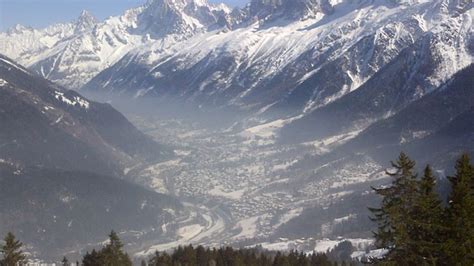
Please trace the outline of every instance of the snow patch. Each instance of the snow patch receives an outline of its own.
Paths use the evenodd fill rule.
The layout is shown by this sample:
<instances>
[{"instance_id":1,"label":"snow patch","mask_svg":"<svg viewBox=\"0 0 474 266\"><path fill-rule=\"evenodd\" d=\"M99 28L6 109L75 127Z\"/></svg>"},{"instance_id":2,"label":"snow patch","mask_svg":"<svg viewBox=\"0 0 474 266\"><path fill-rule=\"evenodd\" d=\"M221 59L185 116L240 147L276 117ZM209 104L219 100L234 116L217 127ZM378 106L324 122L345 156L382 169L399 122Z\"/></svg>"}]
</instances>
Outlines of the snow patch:
<instances>
[{"instance_id":1,"label":"snow patch","mask_svg":"<svg viewBox=\"0 0 474 266\"><path fill-rule=\"evenodd\" d=\"M282 225L288 222L294 218L298 216L303 212L303 208L301 207L299 208L297 208L290 210L281 217L277 225L275 225L275 228L277 228Z\"/></svg>"},{"instance_id":2,"label":"snow patch","mask_svg":"<svg viewBox=\"0 0 474 266\"><path fill-rule=\"evenodd\" d=\"M203 231L204 227L198 224L195 224L191 225L179 228L177 232L178 236L185 239L190 240L197 236L198 235Z\"/></svg>"},{"instance_id":3,"label":"snow patch","mask_svg":"<svg viewBox=\"0 0 474 266\"><path fill-rule=\"evenodd\" d=\"M242 132L239 135L250 140L250 141L254 140L263 139L263 141L260 141L259 144L264 145L268 144L272 144L277 136L277 132L283 127L287 124L300 117L294 117L287 119L280 119L270 122L259 125L246 129Z\"/></svg>"},{"instance_id":4,"label":"snow patch","mask_svg":"<svg viewBox=\"0 0 474 266\"><path fill-rule=\"evenodd\" d=\"M356 251L351 254L351 258L355 259L360 260L364 258L376 258L380 259L384 257L388 252L388 250L386 249L378 249L374 250L370 250L369 252L361 251Z\"/></svg>"},{"instance_id":5,"label":"snow patch","mask_svg":"<svg viewBox=\"0 0 474 266\"><path fill-rule=\"evenodd\" d=\"M317 240L316 242L316 245L314 249L314 252L319 253L323 253L331 250L335 247L340 243L343 241L341 240L336 240L325 239L321 240Z\"/></svg>"},{"instance_id":6,"label":"snow patch","mask_svg":"<svg viewBox=\"0 0 474 266\"><path fill-rule=\"evenodd\" d=\"M55 98L69 105L74 106L78 106L85 109L89 109L90 103L84 99L80 98L82 97L74 96L73 99L70 99L65 96L63 92L55 91Z\"/></svg>"},{"instance_id":7,"label":"snow patch","mask_svg":"<svg viewBox=\"0 0 474 266\"><path fill-rule=\"evenodd\" d=\"M359 135L363 130L356 130L350 132L334 136L329 137L324 139L317 140L309 142L303 143L303 145L312 146L314 146L319 154L323 154L328 152L335 147L343 144Z\"/></svg>"},{"instance_id":8,"label":"snow patch","mask_svg":"<svg viewBox=\"0 0 474 266\"><path fill-rule=\"evenodd\" d=\"M234 200L239 200L244 194L246 189L244 189L233 191L226 190L223 186L216 186L211 190L209 192L210 195L222 197Z\"/></svg>"},{"instance_id":9,"label":"snow patch","mask_svg":"<svg viewBox=\"0 0 474 266\"><path fill-rule=\"evenodd\" d=\"M298 160L294 160L292 161L286 162L281 164L275 165L273 167L273 171L279 171L288 169L290 167L298 162Z\"/></svg>"},{"instance_id":10,"label":"snow patch","mask_svg":"<svg viewBox=\"0 0 474 266\"><path fill-rule=\"evenodd\" d=\"M355 214L352 214L342 217L334 219L334 224L340 224L344 222L348 221L357 217L357 215Z\"/></svg>"},{"instance_id":11,"label":"snow patch","mask_svg":"<svg viewBox=\"0 0 474 266\"><path fill-rule=\"evenodd\" d=\"M9 61L2 58L0 58L0 62L1 61L17 69L18 70L19 70L29 75L30 73L21 67Z\"/></svg>"},{"instance_id":12,"label":"snow patch","mask_svg":"<svg viewBox=\"0 0 474 266\"><path fill-rule=\"evenodd\" d=\"M64 195L60 196L60 201L64 203L69 203L77 199L75 196L69 195Z\"/></svg>"},{"instance_id":13,"label":"snow patch","mask_svg":"<svg viewBox=\"0 0 474 266\"><path fill-rule=\"evenodd\" d=\"M257 224L259 217L249 217L251 218L244 219L238 222L234 228L235 229L240 228L241 232L237 235L232 238L235 239L247 239L255 237L255 236L257 232Z\"/></svg>"}]
</instances>

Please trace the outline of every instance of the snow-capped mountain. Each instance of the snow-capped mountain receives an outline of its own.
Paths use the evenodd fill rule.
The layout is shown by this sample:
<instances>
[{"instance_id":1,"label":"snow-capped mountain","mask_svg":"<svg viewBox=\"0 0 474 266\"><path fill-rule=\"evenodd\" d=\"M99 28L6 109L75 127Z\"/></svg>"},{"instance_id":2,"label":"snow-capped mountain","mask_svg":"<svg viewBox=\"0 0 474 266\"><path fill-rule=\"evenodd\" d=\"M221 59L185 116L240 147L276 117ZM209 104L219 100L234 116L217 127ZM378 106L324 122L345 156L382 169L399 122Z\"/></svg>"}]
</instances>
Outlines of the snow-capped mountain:
<instances>
[{"instance_id":1,"label":"snow-capped mountain","mask_svg":"<svg viewBox=\"0 0 474 266\"><path fill-rule=\"evenodd\" d=\"M49 79L76 89L83 87L88 90L139 97L171 97L208 106L232 107L253 112L264 119L294 116L299 118L294 123L315 117L325 107L343 98L350 102L350 97L357 97L371 111L351 112L356 117L343 128L336 126L329 134L364 128L373 122L397 112L409 103L431 92L459 70L473 62L473 3L465 0L273 0L253 0L245 7L231 11L223 5L212 5L203 0L153 0L140 7L126 11L122 16L112 17L99 24L85 11L75 23L53 26L44 30L35 30L18 27L0 35L0 40L7 40L0 50L25 64L31 69ZM389 92L374 88L386 85L386 78L394 85ZM22 52L13 52L12 46L19 41ZM368 101L378 94L379 100L367 105L360 99ZM324 137L324 132L308 138ZM37 44L30 40L36 38L40 40ZM369 108L371 104L376 104L378 108Z\"/></svg>"},{"instance_id":2,"label":"snow-capped mountain","mask_svg":"<svg viewBox=\"0 0 474 266\"><path fill-rule=\"evenodd\" d=\"M382 163L386 162L396 155L398 149L408 152L421 164L435 163L440 167L447 167L455 161L455 157L464 152L472 152L474 148L473 142L474 132L472 128L472 121L474 117L469 117L474 107L474 63L460 71L434 91L426 96L407 104L405 108L387 118L378 120L332 152L331 157L343 157L351 153L368 154ZM295 138L296 131L313 131L316 136L322 132L318 127L325 127L329 119L333 119L335 125L339 125L339 119L350 126L350 120L359 115L362 108L356 109L349 107L346 112L337 112L333 117L326 108L327 119L323 118L316 120L319 124L309 123L306 129L302 128L303 121L291 123L282 129L282 138ZM377 108L367 102L355 102L355 105L360 106L367 105L371 108ZM335 102L330 109L335 110L334 105L339 104ZM356 97L348 98L357 101ZM350 112L357 113L351 116ZM361 87L361 91L366 89Z\"/></svg>"},{"instance_id":3,"label":"snow-capped mountain","mask_svg":"<svg viewBox=\"0 0 474 266\"><path fill-rule=\"evenodd\" d=\"M96 26L98 22L96 18L86 10L83 10L80 15L74 26L75 26L74 30L74 34L81 34L85 32L87 32L91 30Z\"/></svg>"},{"instance_id":4,"label":"snow-capped mountain","mask_svg":"<svg viewBox=\"0 0 474 266\"><path fill-rule=\"evenodd\" d=\"M132 49L152 43L159 43L163 47L167 47L181 40L188 38L198 32L205 31L218 25L226 25L226 16L230 10L224 5L212 5L204 1L180 0L153 0L140 7L126 11L122 16L111 17L100 23L87 11L83 11L77 20L70 23L53 25L45 29L39 30L24 27L19 25L4 33L0 33L0 52L16 60L30 69L48 79L70 88L78 89L101 71L115 63Z\"/></svg>"},{"instance_id":5,"label":"snow-capped mountain","mask_svg":"<svg viewBox=\"0 0 474 266\"><path fill-rule=\"evenodd\" d=\"M250 15L253 17L257 17L260 19L269 19L276 16L282 16L290 19L294 18L301 19L318 16L318 14L329 14L334 11L333 4L328 0L252 0L250 5L248 6Z\"/></svg>"},{"instance_id":6,"label":"snow-capped mountain","mask_svg":"<svg viewBox=\"0 0 474 266\"><path fill-rule=\"evenodd\" d=\"M217 6L208 4L206 1L200 0L151 0L145 6L142 12L137 16L137 28L132 31L139 34L147 34L154 39L158 39L174 34L178 40L186 38L195 34L200 31L206 31L209 27L216 26L224 26L226 24L218 25L225 22L225 16L229 13L229 9L224 5Z\"/></svg>"},{"instance_id":7,"label":"snow-capped mountain","mask_svg":"<svg viewBox=\"0 0 474 266\"><path fill-rule=\"evenodd\" d=\"M87 85L86 89L127 93L136 97L169 95L199 102L236 106L261 112L281 109L292 110L297 114L308 113L358 89L375 74L385 67L400 59L404 50L409 49L423 58L416 59L409 54L405 56L415 68L424 63L429 64L432 70L423 72L415 78L420 83L415 98L421 96L443 82L458 70L472 62L472 5L464 1L397 1L380 0L376 1L361 1L317 2L316 7L307 9L310 4L316 1L253 1L242 12L247 18L232 30L218 30L205 32L166 48L159 42L132 51L110 68L98 75ZM290 14L299 9L300 14L306 14L308 10L314 11L315 16L292 18L277 14ZM257 9L275 15L275 19L262 19L248 20L258 14ZM330 12L320 6L332 6ZM302 10L299 3L306 3Z\"/></svg>"}]
</instances>

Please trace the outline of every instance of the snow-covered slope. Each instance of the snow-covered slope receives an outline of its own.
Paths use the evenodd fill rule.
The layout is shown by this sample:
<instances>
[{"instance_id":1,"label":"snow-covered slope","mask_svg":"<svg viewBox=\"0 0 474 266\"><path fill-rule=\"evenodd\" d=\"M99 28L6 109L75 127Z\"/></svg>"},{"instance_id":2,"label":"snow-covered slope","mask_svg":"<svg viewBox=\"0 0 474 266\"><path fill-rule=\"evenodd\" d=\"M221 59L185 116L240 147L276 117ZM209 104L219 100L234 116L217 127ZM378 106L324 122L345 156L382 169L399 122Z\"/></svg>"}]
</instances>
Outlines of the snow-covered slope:
<instances>
[{"instance_id":1,"label":"snow-covered slope","mask_svg":"<svg viewBox=\"0 0 474 266\"><path fill-rule=\"evenodd\" d=\"M320 13L329 14L334 11L333 4L335 4L328 0L252 0L248 9L251 16L267 20L276 17L281 17L301 19L318 16Z\"/></svg>"},{"instance_id":2,"label":"snow-covered slope","mask_svg":"<svg viewBox=\"0 0 474 266\"><path fill-rule=\"evenodd\" d=\"M6 32L0 33L0 38L1 40L0 45L1 53L7 55L11 58L22 58L22 63L26 65L30 65L38 60L38 56L43 52L54 48L56 44L62 40L70 38L74 33L74 25L70 23L68 24L59 24L53 25L41 30L31 28L17 25Z\"/></svg>"},{"instance_id":3,"label":"snow-covered slope","mask_svg":"<svg viewBox=\"0 0 474 266\"><path fill-rule=\"evenodd\" d=\"M405 108L412 102L422 98L431 93L458 71L466 67L473 62L473 50L472 5L470 9L455 7L443 6L439 3L435 5L429 5L430 9L425 9L424 19L429 15L436 19L422 22L416 21L422 31L419 35L409 35L407 44L385 64L379 64L377 69L371 69L372 74L355 91L351 90L343 97L334 97L329 101L321 102L321 87L316 90L318 94L312 96L310 102L316 108L307 108L304 116L294 121L283 130L283 136L290 137L292 141L307 141L351 132L364 129L375 122L389 118ZM287 97L289 103L297 102L298 98L306 99L309 95L304 95L304 91L309 86L304 83ZM316 79L307 81L321 86L321 82L329 79L317 74ZM343 74L337 68L333 68L326 72L330 75ZM393 48L394 44L390 42L380 48L387 51ZM374 64L368 63L369 68L373 68Z\"/></svg>"},{"instance_id":4,"label":"snow-covered slope","mask_svg":"<svg viewBox=\"0 0 474 266\"><path fill-rule=\"evenodd\" d=\"M3 46L0 50L47 78L72 88L83 88L94 91L119 93L135 97L173 97L206 105L230 106L253 111L266 119L281 115L305 117L345 96L353 93L374 77L379 80L370 84L383 85L384 76L393 78L394 72L406 74L397 89L403 96L394 109L384 110L364 120L369 123L387 115L388 111L397 111L410 102L423 96L444 82L453 74L473 61L473 3L465 0L280 0L253 0L244 8L231 11L223 5L212 5L203 0L151 0L144 6L126 11L122 16L112 17L99 24L85 11L75 23L53 26L44 30L35 30L18 27L0 35ZM22 49L12 49L17 41ZM380 90L379 95L389 95Z\"/></svg>"},{"instance_id":5,"label":"snow-covered slope","mask_svg":"<svg viewBox=\"0 0 474 266\"><path fill-rule=\"evenodd\" d=\"M237 106L241 108L268 111L282 109L308 113L356 90L374 75L397 58L403 50L413 46L414 53L421 51L428 54L424 58L414 59L415 65L432 60L433 71L420 74L417 79L425 80L419 90L428 91L441 83L458 70L472 62L472 3L442 0L432 1L400 1L379 0L375 1L253 1L238 14L245 17L230 30L226 28L200 33L188 39L165 48L160 41L150 46L146 45L132 51L116 64L93 79L86 87L92 90L112 91L129 94L136 97L171 95L199 102ZM301 16L294 18L295 9ZM267 11L268 16L259 16Z\"/></svg>"}]
</instances>

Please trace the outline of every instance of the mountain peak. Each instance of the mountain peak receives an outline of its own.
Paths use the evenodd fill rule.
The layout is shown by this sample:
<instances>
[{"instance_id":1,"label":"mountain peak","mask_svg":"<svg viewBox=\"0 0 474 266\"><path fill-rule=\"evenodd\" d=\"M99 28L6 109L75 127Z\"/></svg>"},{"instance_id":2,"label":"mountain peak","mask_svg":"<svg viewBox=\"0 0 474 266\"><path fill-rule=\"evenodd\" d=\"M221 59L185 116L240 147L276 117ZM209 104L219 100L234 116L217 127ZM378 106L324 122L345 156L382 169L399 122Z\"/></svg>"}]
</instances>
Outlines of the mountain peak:
<instances>
[{"instance_id":1,"label":"mountain peak","mask_svg":"<svg viewBox=\"0 0 474 266\"><path fill-rule=\"evenodd\" d=\"M76 25L75 32L79 33L82 32L93 29L95 25L96 25L98 21L97 20L89 11L85 10L83 10L80 15L76 21Z\"/></svg>"},{"instance_id":2,"label":"mountain peak","mask_svg":"<svg viewBox=\"0 0 474 266\"><path fill-rule=\"evenodd\" d=\"M329 0L251 0L249 7L250 15L253 17L257 17L260 19L264 19L276 15L283 16L287 18L297 19L301 19L314 16L319 13L329 14L333 12L333 7Z\"/></svg>"},{"instance_id":3,"label":"mountain peak","mask_svg":"<svg viewBox=\"0 0 474 266\"><path fill-rule=\"evenodd\" d=\"M80 14L80 17L92 17L92 14L87 10L82 10Z\"/></svg>"},{"instance_id":4,"label":"mountain peak","mask_svg":"<svg viewBox=\"0 0 474 266\"><path fill-rule=\"evenodd\" d=\"M24 26L20 24L16 24L16 25L12 27L7 30L7 33L12 34L16 33L19 34L20 34L26 31L32 31L33 29L34 28Z\"/></svg>"},{"instance_id":5,"label":"mountain peak","mask_svg":"<svg viewBox=\"0 0 474 266\"><path fill-rule=\"evenodd\" d=\"M157 6L167 6L171 8L176 8L181 9L190 4L194 4L196 2L204 2L204 1L184 0L148 0L147 4L145 5L146 7Z\"/></svg>"},{"instance_id":6,"label":"mountain peak","mask_svg":"<svg viewBox=\"0 0 474 266\"><path fill-rule=\"evenodd\" d=\"M154 37L162 37L171 34L179 34L184 38L194 34L196 31L203 30L217 24L221 18L229 11L222 6L209 4L206 0L149 0L145 6L144 10L138 17L140 30L150 34Z\"/></svg>"}]
</instances>

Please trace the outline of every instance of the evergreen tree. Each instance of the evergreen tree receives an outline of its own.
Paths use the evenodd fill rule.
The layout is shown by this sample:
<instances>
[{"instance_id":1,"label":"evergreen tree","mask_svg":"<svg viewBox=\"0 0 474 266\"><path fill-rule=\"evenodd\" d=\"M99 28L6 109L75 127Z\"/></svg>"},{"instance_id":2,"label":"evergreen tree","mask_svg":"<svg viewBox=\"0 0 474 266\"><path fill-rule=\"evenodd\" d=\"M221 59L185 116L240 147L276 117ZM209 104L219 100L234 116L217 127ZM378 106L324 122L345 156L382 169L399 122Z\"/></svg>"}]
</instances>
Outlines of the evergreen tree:
<instances>
[{"instance_id":1,"label":"evergreen tree","mask_svg":"<svg viewBox=\"0 0 474 266\"><path fill-rule=\"evenodd\" d=\"M403 151L396 162L392 162L392 167L397 171L393 172L387 171L387 175L391 176L393 180L391 186L382 188L373 188L376 193L383 197L381 207L379 208L368 208L375 216L370 218L378 224L378 230L374 234L376 245L380 248L385 248L389 251L385 258L385 261L395 261L407 265L415 262L420 259L413 252L412 246L413 244L410 233L412 230L415 213L413 212L417 193L417 176L414 171L415 163Z\"/></svg>"},{"instance_id":2,"label":"evergreen tree","mask_svg":"<svg viewBox=\"0 0 474 266\"><path fill-rule=\"evenodd\" d=\"M253 250L249 253L251 254L244 254L244 265L259 265L258 260L258 259L254 250Z\"/></svg>"},{"instance_id":3,"label":"evergreen tree","mask_svg":"<svg viewBox=\"0 0 474 266\"><path fill-rule=\"evenodd\" d=\"M132 263L128 255L122 251L123 245L117 234L113 230L109 236L109 243L102 249L100 253L103 265L106 266L131 266Z\"/></svg>"},{"instance_id":4,"label":"evergreen tree","mask_svg":"<svg viewBox=\"0 0 474 266\"><path fill-rule=\"evenodd\" d=\"M85 256L83 257L82 264L84 266L101 266L102 264L102 259L100 253L93 249L91 253L87 252Z\"/></svg>"},{"instance_id":5,"label":"evergreen tree","mask_svg":"<svg viewBox=\"0 0 474 266\"><path fill-rule=\"evenodd\" d=\"M317 254L313 253L311 257L310 265L313 266L331 266L332 264L326 255L327 254Z\"/></svg>"},{"instance_id":6,"label":"evergreen tree","mask_svg":"<svg viewBox=\"0 0 474 266\"><path fill-rule=\"evenodd\" d=\"M286 256L279 252L278 251L274 259L273 266L289 266L291 265L289 261L288 256Z\"/></svg>"},{"instance_id":7,"label":"evergreen tree","mask_svg":"<svg viewBox=\"0 0 474 266\"><path fill-rule=\"evenodd\" d=\"M439 262L438 260L441 255L443 240L441 236L445 229L442 224L443 209L442 204L436 191L436 181L431 168L428 164L424 170L424 174L418 185L418 194L415 203L413 225L413 229L410 233L413 241L413 251L421 260L419 264L423 263L425 264L434 265Z\"/></svg>"},{"instance_id":8,"label":"evergreen tree","mask_svg":"<svg viewBox=\"0 0 474 266\"><path fill-rule=\"evenodd\" d=\"M64 266L70 266L71 265L68 259L66 259L68 258L64 256L61 262L61 265Z\"/></svg>"},{"instance_id":9,"label":"evergreen tree","mask_svg":"<svg viewBox=\"0 0 474 266\"><path fill-rule=\"evenodd\" d=\"M350 261L351 259L351 254L353 253L354 249L354 248L351 242L346 240L340 243L327 253L327 256L333 261Z\"/></svg>"},{"instance_id":10,"label":"evergreen tree","mask_svg":"<svg viewBox=\"0 0 474 266\"><path fill-rule=\"evenodd\" d=\"M196 265L196 253L193 246L191 245L184 247L183 250L182 254L179 258L178 261L183 265Z\"/></svg>"},{"instance_id":11,"label":"evergreen tree","mask_svg":"<svg viewBox=\"0 0 474 266\"><path fill-rule=\"evenodd\" d=\"M0 261L0 266L12 266L25 265L27 261L22 249L23 244L18 240L17 241L15 237L10 231L4 239L5 244L0 247L0 253L4 256Z\"/></svg>"},{"instance_id":12,"label":"evergreen tree","mask_svg":"<svg viewBox=\"0 0 474 266\"><path fill-rule=\"evenodd\" d=\"M149 260L149 266L165 266L172 265L172 260L170 256L166 253L161 254L158 252L156 252L154 257Z\"/></svg>"},{"instance_id":13,"label":"evergreen tree","mask_svg":"<svg viewBox=\"0 0 474 266\"><path fill-rule=\"evenodd\" d=\"M446 213L446 222L449 227L446 235L447 237L444 245L445 259L447 264L452 265L474 265L474 194L473 186L474 178L474 168L470 163L470 159L467 154L463 154L456 164L456 172L455 176L449 177L452 186L452 190L448 199L448 207Z\"/></svg>"},{"instance_id":14,"label":"evergreen tree","mask_svg":"<svg viewBox=\"0 0 474 266\"><path fill-rule=\"evenodd\" d=\"M196 250L196 255L197 265L200 266L207 266L209 261L209 255L204 248L205 247L199 246L198 246Z\"/></svg>"},{"instance_id":15,"label":"evergreen tree","mask_svg":"<svg viewBox=\"0 0 474 266\"><path fill-rule=\"evenodd\" d=\"M305 266L309 266L310 264L310 262L306 255L302 252L301 252L298 257L298 260L297 265Z\"/></svg>"}]
</instances>

